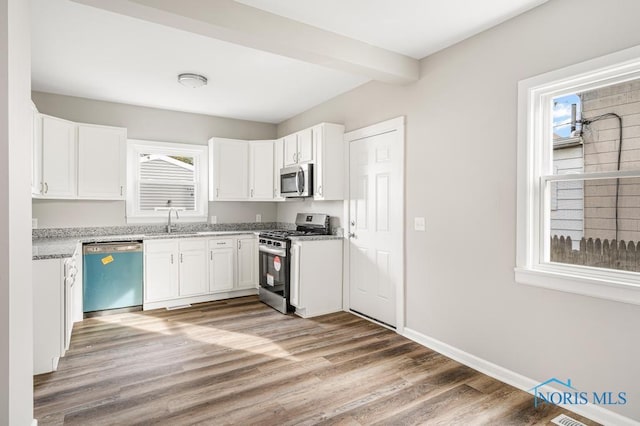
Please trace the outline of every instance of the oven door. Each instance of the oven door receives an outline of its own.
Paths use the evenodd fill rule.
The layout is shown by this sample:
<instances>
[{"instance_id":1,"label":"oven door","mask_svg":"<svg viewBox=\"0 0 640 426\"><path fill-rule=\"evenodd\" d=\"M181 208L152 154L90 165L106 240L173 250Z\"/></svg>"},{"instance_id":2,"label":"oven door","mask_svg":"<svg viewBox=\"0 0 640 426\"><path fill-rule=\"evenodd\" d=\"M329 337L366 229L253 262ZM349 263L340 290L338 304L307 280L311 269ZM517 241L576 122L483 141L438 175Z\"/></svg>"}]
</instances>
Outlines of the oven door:
<instances>
[{"instance_id":1,"label":"oven door","mask_svg":"<svg viewBox=\"0 0 640 426\"><path fill-rule=\"evenodd\" d=\"M289 264L286 249L260 245L259 250L259 270L260 278L259 283L261 287L269 291L288 298Z\"/></svg>"}]
</instances>

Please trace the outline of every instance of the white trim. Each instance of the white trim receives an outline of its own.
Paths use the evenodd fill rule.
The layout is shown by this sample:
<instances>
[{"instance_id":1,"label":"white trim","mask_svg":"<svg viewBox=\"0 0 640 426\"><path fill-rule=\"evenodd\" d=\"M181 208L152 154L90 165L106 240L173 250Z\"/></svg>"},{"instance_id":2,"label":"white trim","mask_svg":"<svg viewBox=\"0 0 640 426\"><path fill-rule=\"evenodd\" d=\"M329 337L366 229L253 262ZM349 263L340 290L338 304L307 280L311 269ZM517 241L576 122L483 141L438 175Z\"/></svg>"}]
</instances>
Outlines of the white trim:
<instances>
[{"instance_id":1,"label":"white trim","mask_svg":"<svg viewBox=\"0 0 640 426\"><path fill-rule=\"evenodd\" d=\"M417 343L498 380L531 394L531 389L539 384L540 382L488 361L409 328L405 328L403 336ZM589 403L584 405L561 405L562 407L599 423L620 426L637 426L639 423L632 419L621 415L597 405ZM542 389L546 391L557 391L557 389L547 385Z\"/></svg>"},{"instance_id":2,"label":"white trim","mask_svg":"<svg viewBox=\"0 0 640 426\"><path fill-rule=\"evenodd\" d=\"M639 171L623 171L574 175L550 176L550 144L546 143L551 131L551 122L545 118L550 116L551 101L554 97L583 91L640 78L640 46L621 51L533 77L519 82L518 87L517 209L516 278L517 283L533 285L567 292L640 305L640 277L637 273L570 265L550 264L544 259L549 243L548 226L542 223L549 220L545 210L546 197L543 197L547 182L561 180L595 179L639 176Z\"/></svg>"},{"instance_id":3,"label":"white trim","mask_svg":"<svg viewBox=\"0 0 640 426\"><path fill-rule=\"evenodd\" d=\"M143 311L165 308L176 308L187 307L191 304L201 303L228 299L247 296L258 295L258 289L251 287L253 288L235 289L223 292L211 293L196 296L180 297L160 301L146 302L143 303Z\"/></svg>"},{"instance_id":4,"label":"white trim","mask_svg":"<svg viewBox=\"0 0 640 426\"><path fill-rule=\"evenodd\" d=\"M32 419L32 421L31 426L37 426L38 424L38 423L37 419Z\"/></svg>"},{"instance_id":5,"label":"white trim","mask_svg":"<svg viewBox=\"0 0 640 426\"><path fill-rule=\"evenodd\" d=\"M403 333L405 322L405 239L405 156L405 117L401 116L349 132L344 134L345 150L345 186L344 219L348 222L350 216L349 212L350 188L350 155L349 144L354 141L365 138L395 131L399 134L400 143L399 150L401 156L400 167L400 182L401 186L400 203L401 232L399 234L397 243L400 248L400 257L399 261L400 273L396 290L396 330L399 334ZM349 296L350 284L349 276L350 271L349 240L350 224L345 222L344 228L347 233L344 254L343 281L343 309L350 313L350 300Z\"/></svg>"},{"instance_id":6,"label":"white trim","mask_svg":"<svg viewBox=\"0 0 640 426\"><path fill-rule=\"evenodd\" d=\"M127 139L127 164L126 219L128 224L145 223L164 223L167 219L166 213L159 211L140 211L137 206L138 180L138 162L134 160L141 151L147 151L154 153L161 149L163 154L172 153L179 155L187 154L193 156L197 173L195 183L199 197L195 211L181 211L179 222L202 222L208 220L208 165L208 145L201 145L165 142L145 140Z\"/></svg>"}]
</instances>

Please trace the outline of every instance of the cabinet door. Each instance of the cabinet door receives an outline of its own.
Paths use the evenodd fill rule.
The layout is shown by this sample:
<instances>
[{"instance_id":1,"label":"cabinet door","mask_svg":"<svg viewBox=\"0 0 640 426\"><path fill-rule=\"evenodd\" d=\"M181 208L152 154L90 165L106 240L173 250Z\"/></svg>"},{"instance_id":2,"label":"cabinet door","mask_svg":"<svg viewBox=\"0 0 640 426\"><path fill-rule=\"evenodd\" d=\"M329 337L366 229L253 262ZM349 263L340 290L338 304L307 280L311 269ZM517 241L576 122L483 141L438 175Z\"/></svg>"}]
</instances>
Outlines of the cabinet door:
<instances>
[{"instance_id":1,"label":"cabinet door","mask_svg":"<svg viewBox=\"0 0 640 426\"><path fill-rule=\"evenodd\" d=\"M79 124L78 129L78 198L113 200L119 200L124 199L124 192L126 169L126 129L120 128Z\"/></svg>"},{"instance_id":2,"label":"cabinet door","mask_svg":"<svg viewBox=\"0 0 640 426\"><path fill-rule=\"evenodd\" d=\"M237 238L237 248L238 254L237 258L238 282L238 288L255 288L257 285L257 278L258 274L257 269L257 241L253 236L248 238Z\"/></svg>"},{"instance_id":3,"label":"cabinet door","mask_svg":"<svg viewBox=\"0 0 640 426\"><path fill-rule=\"evenodd\" d=\"M232 246L228 248L218 249L210 249L209 270L209 291L213 293L217 292L234 290L234 250Z\"/></svg>"},{"instance_id":4,"label":"cabinet door","mask_svg":"<svg viewBox=\"0 0 640 426\"><path fill-rule=\"evenodd\" d=\"M178 243L171 241L154 241L152 242L145 242L144 250L145 266L144 264L145 286L144 298L146 302L151 302L171 299L177 297L179 293L178 288L179 277L178 266Z\"/></svg>"},{"instance_id":5,"label":"cabinet door","mask_svg":"<svg viewBox=\"0 0 640 426\"><path fill-rule=\"evenodd\" d=\"M209 289L208 276L207 247L207 243L205 239L198 240L179 242L179 296L194 296L208 293Z\"/></svg>"},{"instance_id":6,"label":"cabinet door","mask_svg":"<svg viewBox=\"0 0 640 426\"><path fill-rule=\"evenodd\" d=\"M313 138L312 129L310 128L302 131L298 133L298 152L297 163L303 163L313 161Z\"/></svg>"},{"instance_id":7,"label":"cabinet door","mask_svg":"<svg viewBox=\"0 0 640 426\"><path fill-rule=\"evenodd\" d=\"M32 168L31 187L32 195L40 195L43 190L42 185L42 151L41 122L41 118L36 108L32 103L31 139L32 145L31 156L32 154Z\"/></svg>"},{"instance_id":8,"label":"cabinet door","mask_svg":"<svg viewBox=\"0 0 640 426\"><path fill-rule=\"evenodd\" d=\"M302 308L303 306L301 302L300 287L300 271L301 245L294 243L291 247L291 257L290 261L291 266L290 273L290 301L291 305L298 308Z\"/></svg>"},{"instance_id":9,"label":"cabinet door","mask_svg":"<svg viewBox=\"0 0 640 426\"><path fill-rule=\"evenodd\" d=\"M251 187L250 196L252 200L273 200L274 196L274 190L273 186L274 176L274 141L251 141L250 146L251 170Z\"/></svg>"},{"instance_id":10,"label":"cabinet door","mask_svg":"<svg viewBox=\"0 0 640 426\"><path fill-rule=\"evenodd\" d=\"M283 138L284 158L284 166L289 166L297 164L298 150L297 137L297 133L292 135L286 136Z\"/></svg>"},{"instance_id":11,"label":"cabinet door","mask_svg":"<svg viewBox=\"0 0 640 426\"><path fill-rule=\"evenodd\" d=\"M40 374L56 370L59 358L64 352L64 310L65 302L64 298L63 265L61 259L49 259L32 261L33 303L33 352L34 374Z\"/></svg>"},{"instance_id":12,"label":"cabinet door","mask_svg":"<svg viewBox=\"0 0 640 426\"><path fill-rule=\"evenodd\" d=\"M274 199L278 201L283 201L286 199L280 195L280 169L284 167L284 139L279 139L275 141L274 148Z\"/></svg>"},{"instance_id":13,"label":"cabinet door","mask_svg":"<svg viewBox=\"0 0 640 426\"><path fill-rule=\"evenodd\" d=\"M215 138L214 138L212 139L213 149L213 166L212 175L216 177L212 183L212 200L245 200L249 198L249 145L247 141Z\"/></svg>"},{"instance_id":14,"label":"cabinet door","mask_svg":"<svg viewBox=\"0 0 640 426\"><path fill-rule=\"evenodd\" d=\"M312 128L313 144L315 153L314 156L315 159L313 172L314 174L314 179L313 183L314 187L314 199L319 200L323 200L323 176L325 169L324 165L323 146L323 137L322 126L317 126Z\"/></svg>"},{"instance_id":15,"label":"cabinet door","mask_svg":"<svg viewBox=\"0 0 640 426\"><path fill-rule=\"evenodd\" d=\"M76 173L77 167L76 154L75 123L47 116L42 116L42 163L43 197L52 198L76 198Z\"/></svg>"}]
</instances>

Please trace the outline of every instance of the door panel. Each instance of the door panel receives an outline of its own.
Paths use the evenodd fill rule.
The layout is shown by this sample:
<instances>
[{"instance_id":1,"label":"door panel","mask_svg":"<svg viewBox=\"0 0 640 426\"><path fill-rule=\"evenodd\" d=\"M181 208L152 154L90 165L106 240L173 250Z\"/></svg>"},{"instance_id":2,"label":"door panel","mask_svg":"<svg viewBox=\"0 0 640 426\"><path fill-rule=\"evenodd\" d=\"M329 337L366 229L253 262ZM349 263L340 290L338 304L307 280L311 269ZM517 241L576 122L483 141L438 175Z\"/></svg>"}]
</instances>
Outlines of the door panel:
<instances>
[{"instance_id":1,"label":"door panel","mask_svg":"<svg viewBox=\"0 0 640 426\"><path fill-rule=\"evenodd\" d=\"M401 243L398 247L396 234L403 232L401 209L394 206L400 206L402 189L401 165L402 141L397 132L390 132L357 140L350 142L350 214L349 223L351 236L350 241L350 308L392 326L396 326L396 295L401 276Z\"/></svg>"}]
</instances>

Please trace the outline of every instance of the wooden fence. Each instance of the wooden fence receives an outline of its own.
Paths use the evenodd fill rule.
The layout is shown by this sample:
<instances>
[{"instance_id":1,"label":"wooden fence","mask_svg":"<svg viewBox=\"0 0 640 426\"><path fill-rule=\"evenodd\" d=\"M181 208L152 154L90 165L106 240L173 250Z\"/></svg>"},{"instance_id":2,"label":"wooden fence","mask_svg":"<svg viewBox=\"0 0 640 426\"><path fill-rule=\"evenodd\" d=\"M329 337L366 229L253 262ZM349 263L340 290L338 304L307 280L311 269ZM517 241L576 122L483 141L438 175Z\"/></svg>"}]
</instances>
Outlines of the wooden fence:
<instances>
[{"instance_id":1,"label":"wooden fence","mask_svg":"<svg viewBox=\"0 0 640 426\"><path fill-rule=\"evenodd\" d=\"M573 250L571 238L557 235L552 237L550 254L551 262L566 263L571 264L640 272L640 242L635 243L632 241L626 242L622 240L618 242L614 239L610 241L590 238L588 239L582 238L579 246L579 250Z\"/></svg>"}]
</instances>

